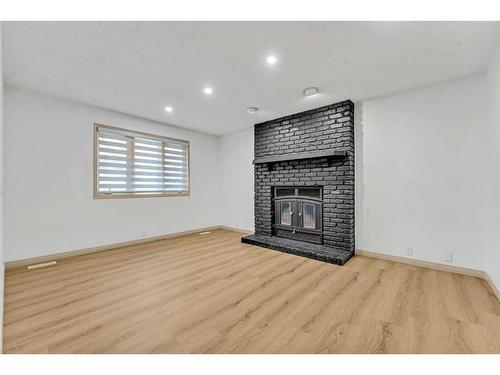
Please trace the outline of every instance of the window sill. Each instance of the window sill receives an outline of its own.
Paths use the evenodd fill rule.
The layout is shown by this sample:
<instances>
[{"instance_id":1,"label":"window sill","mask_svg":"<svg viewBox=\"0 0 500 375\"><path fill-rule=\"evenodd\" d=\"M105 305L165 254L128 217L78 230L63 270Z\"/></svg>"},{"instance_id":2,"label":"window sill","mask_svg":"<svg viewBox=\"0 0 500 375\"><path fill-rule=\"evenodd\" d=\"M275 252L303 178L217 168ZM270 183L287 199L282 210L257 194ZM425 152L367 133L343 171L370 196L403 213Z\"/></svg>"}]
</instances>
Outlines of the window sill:
<instances>
[{"instance_id":1,"label":"window sill","mask_svg":"<svg viewBox=\"0 0 500 375\"><path fill-rule=\"evenodd\" d=\"M130 198L141 198L164 197L168 197L189 196L190 194L189 190L188 192L178 192L166 193L144 194L98 194L94 193L93 199L107 199Z\"/></svg>"}]
</instances>

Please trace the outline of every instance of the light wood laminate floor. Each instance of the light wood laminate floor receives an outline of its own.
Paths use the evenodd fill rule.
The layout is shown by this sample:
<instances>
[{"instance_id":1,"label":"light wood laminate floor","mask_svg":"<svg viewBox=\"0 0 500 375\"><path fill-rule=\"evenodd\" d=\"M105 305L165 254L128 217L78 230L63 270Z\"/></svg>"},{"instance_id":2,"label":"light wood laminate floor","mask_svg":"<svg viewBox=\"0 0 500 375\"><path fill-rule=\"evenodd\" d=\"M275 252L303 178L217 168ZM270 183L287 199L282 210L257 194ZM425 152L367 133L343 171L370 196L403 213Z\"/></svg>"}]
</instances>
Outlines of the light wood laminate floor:
<instances>
[{"instance_id":1,"label":"light wood laminate floor","mask_svg":"<svg viewBox=\"0 0 500 375\"><path fill-rule=\"evenodd\" d=\"M37 270L11 269L6 271L5 286L4 347L6 353L399 353L500 353L500 304L486 283L481 279L358 256L341 267L240 243L241 233L224 230L217 230L205 235L196 234L64 259L55 266Z\"/></svg>"}]
</instances>

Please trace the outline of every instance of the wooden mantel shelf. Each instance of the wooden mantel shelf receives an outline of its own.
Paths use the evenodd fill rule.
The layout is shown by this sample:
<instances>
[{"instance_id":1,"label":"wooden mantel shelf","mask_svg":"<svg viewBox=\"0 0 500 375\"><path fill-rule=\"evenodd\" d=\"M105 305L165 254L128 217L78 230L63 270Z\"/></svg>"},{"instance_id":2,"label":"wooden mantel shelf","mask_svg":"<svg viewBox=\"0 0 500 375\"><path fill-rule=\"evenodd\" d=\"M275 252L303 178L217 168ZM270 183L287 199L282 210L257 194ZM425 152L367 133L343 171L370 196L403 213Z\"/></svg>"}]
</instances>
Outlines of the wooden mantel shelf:
<instances>
[{"instance_id":1,"label":"wooden mantel shelf","mask_svg":"<svg viewBox=\"0 0 500 375\"><path fill-rule=\"evenodd\" d=\"M276 155L254 159L253 163L256 164L271 163L275 163L283 161L300 160L306 159L327 158L340 158L348 156L346 151L323 150L325 151L312 152L300 153L296 153L280 155Z\"/></svg>"}]
</instances>

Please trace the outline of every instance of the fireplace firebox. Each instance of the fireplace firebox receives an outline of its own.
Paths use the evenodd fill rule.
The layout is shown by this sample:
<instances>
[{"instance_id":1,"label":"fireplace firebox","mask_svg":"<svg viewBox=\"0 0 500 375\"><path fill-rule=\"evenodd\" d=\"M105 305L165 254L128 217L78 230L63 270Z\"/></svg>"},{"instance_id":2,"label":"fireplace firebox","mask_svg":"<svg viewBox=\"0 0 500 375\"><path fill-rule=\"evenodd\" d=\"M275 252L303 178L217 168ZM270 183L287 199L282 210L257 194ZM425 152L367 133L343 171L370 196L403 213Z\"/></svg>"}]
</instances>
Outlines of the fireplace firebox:
<instances>
[{"instance_id":1,"label":"fireplace firebox","mask_svg":"<svg viewBox=\"0 0 500 375\"><path fill-rule=\"evenodd\" d=\"M322 225L322 187L274 187L274 221L273 230L275 236L319 244L323 244Z\"/></svg>"}]
</instances>

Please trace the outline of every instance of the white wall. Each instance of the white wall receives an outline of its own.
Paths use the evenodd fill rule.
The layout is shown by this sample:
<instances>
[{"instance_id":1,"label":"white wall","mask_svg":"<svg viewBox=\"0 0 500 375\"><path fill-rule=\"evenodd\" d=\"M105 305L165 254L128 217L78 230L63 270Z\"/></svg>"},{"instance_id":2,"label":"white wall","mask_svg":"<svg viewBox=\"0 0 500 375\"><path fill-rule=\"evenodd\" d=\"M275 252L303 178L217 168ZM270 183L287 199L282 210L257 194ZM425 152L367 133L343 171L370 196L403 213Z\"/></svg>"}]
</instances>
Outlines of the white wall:
<instances>
[{"instance_id":1,"label":"white wall","mask_svg":"<svg viewBox=\"0 0 500 375\"><path fill-rule=\"evenodd\" d=\"M5 87L5 261L10 261L120 242L142 238L142 231L148 237L221 224L221 216L219 212L220 180L218 171L219 149L219 138L98 108L10 87ZM191 197L138 198L132 199L92 199L93 164L92 160L93 150L92 138L94 121L134 130L144 131L191 141Z\"/></svg>"},{"instance_id":2,"label":"white wall","mask_svg":"<svg viewBox=\"0 0 500 375\"><path fill-rule=\"evenodd\" d=\"M0 21L0 353L2 353L3 337L3 307L4 285L4 265L3 242L4 242L3 235L3 216L4 218L3 209L3 89L2 46L2 24Z\"/></svg>"},{"instance_id":3,"label":"white wall","mask_svg":"<svg viewBox=\"0 0 500 375\"><path fill-rule=\"evenodd\" d=\"M254 157L254 135L253 128L221 137L220 146L222 202L224 208L223 225L251 231L254 231L254 219L253 214L254 206L253 202L254 198L254 170L252 162Z\"/></svg>"},{"instance_id":4,"label":"white wall","mask_svg":"<svg viewBox=\"0 0 500 375\"><path fill-rule=\"evenodd\" d=\"M452 252L454 257L452 265L483 270L484 253L489 245L488 227L493 217L492 203L494 199L492 185L495 181L491 173L490 164L492 159L491 128L486 120L486 94L484 77L478 76L357 104L359 115L355 125L357 133L357 147L362 149L362 158L357 160L358 173L362 173L362 181L357 186L358 219L362 215L362 230L357 231L356 248L405 257L406 248L413 248L414 258L444 264L444 252Z\"/></svg>"},{"instance_id":5,"label":"white wall","mask_svg":"<svg viewBox=\"0 0 500 375\"><path fill-rule=\"evenodd\" d=\"M486 120L486 84L483 75L355 104L356 178L356 248L398 256L405 256L407 247L413 248L415 259L444 264L444 252L452 252L455 256L452 265L484 270L484 254L490 243L489 228L494 219L495 179L491 172L492 153L491 128ZM253 189L249 189L253 172L249 164L253 157L253 132L249 130L221 138L221 148L228 158L222 158L223 171L224 199L228 208L239 207L234 212L226 209L225 224L234 226L238 223L245 223L253 228Z\"/></svg>"},{"instance_id":6,"label":"white wall","mask_svg":"<svg viewBox=\"0 0 500 375\"><path fill-rule=\"evenodd\" d=\"M491 222L495 225L491 229L493 241L486 251L485 262L485 268L491 278L495 284L498 290L500 290L500 44L496 50L491 61L486 77L488 84L488 88L489 120L496 134L494 138L495 142L495 149L497 152L495 156L495 161L492 172L496 174L497 182L495 186L496 194L496 201L493 207L496 211L496 218Z\"/></svg>"}]
</instances>

